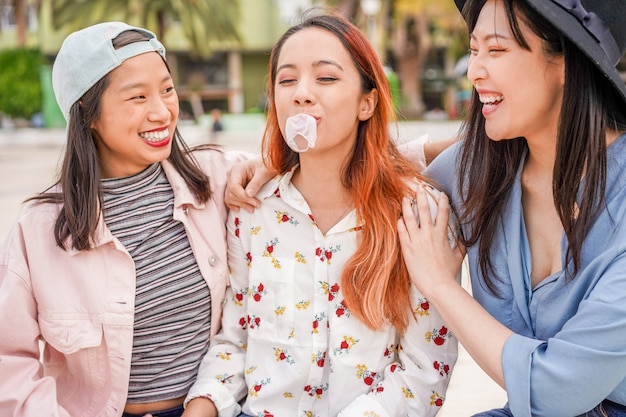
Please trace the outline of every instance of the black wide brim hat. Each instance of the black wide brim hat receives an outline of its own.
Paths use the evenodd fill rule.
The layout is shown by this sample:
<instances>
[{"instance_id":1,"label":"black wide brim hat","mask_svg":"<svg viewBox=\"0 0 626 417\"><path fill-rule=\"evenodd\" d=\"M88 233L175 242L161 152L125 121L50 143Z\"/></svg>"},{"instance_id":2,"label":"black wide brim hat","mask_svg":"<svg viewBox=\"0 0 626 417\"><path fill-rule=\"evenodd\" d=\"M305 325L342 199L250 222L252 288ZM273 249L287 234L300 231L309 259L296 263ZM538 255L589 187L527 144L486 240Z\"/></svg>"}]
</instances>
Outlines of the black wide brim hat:
<instances>
[{"instance_id":1,"label":"black wide brim hat","mask_svg":"<svg viewBox=\"0 0 626 417\"><path fill-rule=\"evenodd\" d=\"M626 50L626 0L520 0L526 2L558 29L589 57L592 61L611 82L619 93L626 106L626 85L616 67ZM458 9L462 10L467 0L454 0Z\"/></svg>"}]
</instances>

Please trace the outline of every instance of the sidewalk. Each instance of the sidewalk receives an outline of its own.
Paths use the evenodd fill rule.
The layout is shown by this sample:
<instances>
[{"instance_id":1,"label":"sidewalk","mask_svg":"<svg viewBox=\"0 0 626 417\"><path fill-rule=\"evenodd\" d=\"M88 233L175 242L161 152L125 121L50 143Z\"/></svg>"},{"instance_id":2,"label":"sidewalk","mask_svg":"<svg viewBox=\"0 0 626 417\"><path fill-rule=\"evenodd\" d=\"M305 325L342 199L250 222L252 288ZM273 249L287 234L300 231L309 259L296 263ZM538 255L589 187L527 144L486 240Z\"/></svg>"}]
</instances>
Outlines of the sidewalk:
<instances>
[{"instance_id":1,"label":"sidewalk","mask_svg":"<svg viewBox=\"0 0 626 417\"><path fill-rule=\"evenodd\" d=\"M0 129L0 208L0 242L3 241L19 211L21 202L36 193L43 190L54 182L64 142L65 133L64 129ZM474 362L461 347L459 357L451 379L446 401L438 417L466 417L478 412L501 406L506 402L506 395ZM401 122L398 127L398 137L401 142L429 133L433 140L445 139L456 134L459 122ZM251 131L233 132L223 131L217 139L217 143L223 146L225 150L236 149L258 152L262 131ZM208 142L209 132L194 125L184 124L179 127L189 146ZM466 277L463 285L469 289Z\"/></svg>"}]
</instances>

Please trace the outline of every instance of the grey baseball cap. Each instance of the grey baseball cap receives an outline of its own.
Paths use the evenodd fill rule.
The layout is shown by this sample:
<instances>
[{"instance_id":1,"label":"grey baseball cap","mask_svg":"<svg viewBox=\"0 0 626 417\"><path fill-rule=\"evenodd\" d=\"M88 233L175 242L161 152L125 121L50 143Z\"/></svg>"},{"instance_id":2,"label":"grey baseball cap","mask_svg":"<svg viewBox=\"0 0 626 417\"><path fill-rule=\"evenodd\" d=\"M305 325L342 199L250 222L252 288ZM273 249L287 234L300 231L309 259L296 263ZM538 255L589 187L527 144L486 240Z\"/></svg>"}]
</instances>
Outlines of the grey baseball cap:
<instances>
[{"instance_id":1,"label":"grey baseball cap","mask_svg":"<svg viewBox=\"0 0 626 417\"><path fill-rule=\"evenodd\" d=\"M55 60L52 71L52 80L53 88L57 102L66 120L69 120L70 107L77 101L95 84L112 70L120 66L125 60L147 52L158 52L165 60L165 48L157 39L154 33L146 29L131 26L122 22L106 22L87 27L71 34L65 39ZM116 50L112 42L119 34L129 30L133 30L147 34L150 40L131 43Z\"/></svg>"}]
</instances>

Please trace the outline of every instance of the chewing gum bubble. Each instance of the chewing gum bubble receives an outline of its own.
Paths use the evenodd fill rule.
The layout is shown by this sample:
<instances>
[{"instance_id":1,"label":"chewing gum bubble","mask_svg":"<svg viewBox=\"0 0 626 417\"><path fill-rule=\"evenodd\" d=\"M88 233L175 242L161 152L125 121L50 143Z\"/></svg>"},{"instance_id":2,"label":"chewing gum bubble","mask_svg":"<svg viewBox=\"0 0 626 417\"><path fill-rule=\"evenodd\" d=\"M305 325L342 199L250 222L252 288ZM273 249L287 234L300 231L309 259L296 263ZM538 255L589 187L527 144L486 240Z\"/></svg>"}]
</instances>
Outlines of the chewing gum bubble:
<instances>
[{"instance_id":1,"label":"chewing gum bubble","mask_svg":"<svg viewBox=\"0 0 626 417\"><path fill-rule=\"evenodd\" d=\"M316 143L317 129L316 119L308 114L298 114L287 119L286 124L286 133L285 141L292 150L299 153L304 152L311 148L314 148Z\"/></svg>"}]
</instances>

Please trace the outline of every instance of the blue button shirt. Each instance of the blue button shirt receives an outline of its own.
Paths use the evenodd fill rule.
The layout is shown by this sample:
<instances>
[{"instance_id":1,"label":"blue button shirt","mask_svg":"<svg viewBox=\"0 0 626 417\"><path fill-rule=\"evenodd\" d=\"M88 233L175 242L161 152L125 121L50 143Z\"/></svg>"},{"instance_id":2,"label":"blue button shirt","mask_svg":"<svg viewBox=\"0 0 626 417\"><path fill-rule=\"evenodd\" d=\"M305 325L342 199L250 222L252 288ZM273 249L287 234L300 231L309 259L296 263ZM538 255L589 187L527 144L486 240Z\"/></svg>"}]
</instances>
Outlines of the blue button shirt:
<instances>
[{"instance_id":1,"label":"blue button shirt","mask_svg":"<svg viewBox=\"0 0 626 417\"><path fill-rule=\"evenodd\" d=\"M590 410L606 398L621 404L626 403L626 135L622 135L607 150L607 167L606 207L592 227L583 245L581 269L572 280L563 271L550 275L529 292L523 253L526 240L522 215L521 166L501 217L501 223L492 246L492 262L501 279L496 285L500 298L491 294L484 284L478 265L477 246L468 249L473 295L494 317L516 333L507 340L503 350L502 361L510 409L516 417L545 416L575 416ZM455 144L435 159L426 172L448 194L457 213L463 213L457 188L457 158L461 144ZM560 246L564 263L567 243L564 237Z\"/></svg>"}]
</instances>

